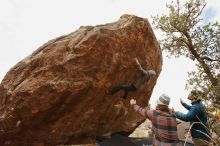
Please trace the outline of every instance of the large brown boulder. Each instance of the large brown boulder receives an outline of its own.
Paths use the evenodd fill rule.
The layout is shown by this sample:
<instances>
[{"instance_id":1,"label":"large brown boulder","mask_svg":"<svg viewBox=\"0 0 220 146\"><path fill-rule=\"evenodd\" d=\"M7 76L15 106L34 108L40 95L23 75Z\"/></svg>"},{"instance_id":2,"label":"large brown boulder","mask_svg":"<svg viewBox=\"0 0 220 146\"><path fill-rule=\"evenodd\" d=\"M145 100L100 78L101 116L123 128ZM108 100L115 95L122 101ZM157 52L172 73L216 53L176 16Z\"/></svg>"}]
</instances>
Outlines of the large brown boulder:
<instances>
[{"instance_id":1,"label":"large brown boulder","mask_svg":"<svg viewBox=\"0 0 220 146\"><path fill-rule=\"evenodd\" d=\"M119 132L126 134L130 134L144 119L136 114L129 105L129 100L133 97L137 98L137 102L143 106L147 105L159 74L162 66L162 56L160 47L149 23L146 19L141 18L129 15L124 15L116 22L103 25L81 27L74 32L49 41L26 58L21 61L11 69L6 75L0 85L0 145L11 145L15 146L22 145L39 145L43 146L63 144L86 143L94 141L95 135L108 135ZM124 93L120 92L114 95L106 95L105 91L122 83L131 83L137 78L138 70L133 59L137 57L144 68L156 70L157 75L135 92L129 93L129 99L123 99L119 97Z\"/></svg>"}]
</instances>

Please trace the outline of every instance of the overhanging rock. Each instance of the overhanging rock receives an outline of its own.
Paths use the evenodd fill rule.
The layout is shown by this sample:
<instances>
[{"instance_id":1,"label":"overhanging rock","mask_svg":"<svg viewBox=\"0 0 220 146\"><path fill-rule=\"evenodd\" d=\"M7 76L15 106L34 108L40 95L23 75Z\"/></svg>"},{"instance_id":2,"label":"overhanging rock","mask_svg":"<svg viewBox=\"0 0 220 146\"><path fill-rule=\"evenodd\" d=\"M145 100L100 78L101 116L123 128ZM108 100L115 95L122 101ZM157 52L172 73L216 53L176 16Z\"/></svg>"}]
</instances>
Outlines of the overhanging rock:
<instances>
[{"instance_id":1,"label":"overhanging rock","mask_svg":"<svg viewBox=\"0 0 220 146\"><path fill-rule=\"evenodd\" d=\"M156 82L161 70L162 64L162 56L160 47L148 21L145 19L130 15L124 15L116 22L103 25L81 27L74 32L49 41L26 58L21 61L8 72L0 85L0 145L8 144L15 145L52 145L65 144L84 143L94 141L96 135L109 135L113 133L122 132L128 134L134 130L143 119L135 113L129 105L130 98L136 98L138 103L143 106L147 105ZM137 78L138 70L133 59L137 58L144 68L149 69L154 69L157 75L135 92L129 93L129 98L126 100L119 98L124 92L120 92L114 95L106 95L105 91L122 83L131 83Z\"/></svg>"}]
</instances>

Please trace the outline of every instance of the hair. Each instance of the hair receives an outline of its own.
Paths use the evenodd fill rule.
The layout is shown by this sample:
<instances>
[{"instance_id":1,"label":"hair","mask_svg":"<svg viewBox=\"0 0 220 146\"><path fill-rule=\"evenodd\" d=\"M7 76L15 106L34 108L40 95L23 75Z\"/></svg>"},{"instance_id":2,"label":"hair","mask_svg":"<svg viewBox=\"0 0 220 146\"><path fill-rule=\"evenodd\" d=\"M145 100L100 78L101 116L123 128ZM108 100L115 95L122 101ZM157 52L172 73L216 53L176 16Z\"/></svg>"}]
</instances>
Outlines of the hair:
<instances>
[{"instance_id":1,"label":"hair","mask_svg":"<svg viewBox=\"0 0 220 146\"><path fill-rule=\"evenodd\" d=\"M169 109L167 105L162 105L158 104L157 103L156 110L158 110L169 113Z\"/></svg>"},{"instance_id":2,"label":"hair","mask_svg":"<svg viewBox=\"0 0 220 146\"><path fill-rule=\"evenodd\" d=\"M192 98L196 100L199 99L203 96L205 95L200 91L198 90L192 90L189 95L189 96L194 97Z\"/></svg>"}]
</instances>

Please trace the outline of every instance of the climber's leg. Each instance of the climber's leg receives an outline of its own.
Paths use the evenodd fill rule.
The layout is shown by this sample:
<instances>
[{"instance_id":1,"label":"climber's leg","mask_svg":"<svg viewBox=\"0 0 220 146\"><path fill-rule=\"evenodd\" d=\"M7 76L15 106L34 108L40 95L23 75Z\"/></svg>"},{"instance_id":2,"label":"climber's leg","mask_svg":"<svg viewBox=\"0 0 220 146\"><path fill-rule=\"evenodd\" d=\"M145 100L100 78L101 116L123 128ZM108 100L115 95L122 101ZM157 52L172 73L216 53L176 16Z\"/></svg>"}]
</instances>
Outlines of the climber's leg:
<instances>
[{"instance_id":1,"label":"climber's leg","mask_svg":"<svg viewBox=\"0 0 220 146\"><path fill-rule=\"evenodd\" d=\"M118 86L117 86L110 90L111 91L106 91L106 94L111 95L112 95L120 91L121 90L125 90L127 87L128 86L130 85L123 84Z\"/></svg>"},{"instance_id":2,"label":"climber's leg","mask_svg":"<svg viewBox=\"0 0 220 146\"><path fill-rule=\"evenodd\" d=\"M120 98L126 99L128 94L128 92L132 92L137 90L137 89L132 83L131 85L127 85L123 88L124 90L124 95Z\"/></svg>"}]
</instances>

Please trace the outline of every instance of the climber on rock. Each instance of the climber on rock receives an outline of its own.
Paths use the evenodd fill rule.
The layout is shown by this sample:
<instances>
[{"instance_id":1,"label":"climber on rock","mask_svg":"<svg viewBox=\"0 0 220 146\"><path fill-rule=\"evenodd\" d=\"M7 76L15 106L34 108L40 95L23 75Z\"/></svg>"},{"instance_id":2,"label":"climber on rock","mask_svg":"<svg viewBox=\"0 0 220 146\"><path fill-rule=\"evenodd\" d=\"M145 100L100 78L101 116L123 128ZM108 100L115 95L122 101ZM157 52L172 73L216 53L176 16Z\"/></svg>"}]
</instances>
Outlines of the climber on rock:
<instances>
[{"instance_id":1,"label":"climber on rock","mask_svg":"<svg viewBox=\"0 0 220 146\"><path fill-rule=\"evenodd\" d=\"M133 83L129 84L122 84L118 86L115 87L109 91L106 91L106 94L111 95L115 94L116 93L121 90L124 90L124 95L120 98L122 98L126 99L128 94L128 92L136 91L142 84L144 84L145 81L148 82L152 76L156 75L156 72L153 70L147 70L143 69L139 62L137 58L134 59L137 65L140 72L140 75Z\"/></svg>"}]
</instances>

